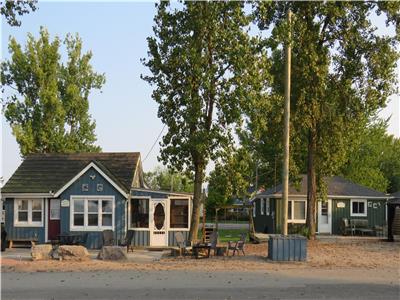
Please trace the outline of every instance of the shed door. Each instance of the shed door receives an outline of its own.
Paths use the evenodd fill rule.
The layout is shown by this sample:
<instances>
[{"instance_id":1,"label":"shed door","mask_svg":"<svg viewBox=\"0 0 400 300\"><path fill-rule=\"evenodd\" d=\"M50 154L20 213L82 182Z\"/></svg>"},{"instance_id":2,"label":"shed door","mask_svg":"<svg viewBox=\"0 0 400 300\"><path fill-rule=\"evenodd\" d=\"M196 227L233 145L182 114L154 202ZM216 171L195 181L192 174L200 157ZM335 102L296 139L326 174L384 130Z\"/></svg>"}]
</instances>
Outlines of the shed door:
<instances>
[{"instance_id":1,"label":"shed door","mask_svg":"<svg viewBox=\"0 0 400 300\"><path fill-rule=\"evenodd\" d=\"M318 201L318 232L321 233L331 233L331 229L332 227L331 223L332 215L332 202L329 198L329 200L323 201Z\"/></svg>"},{"instance_id":2,"label":"shed door","mask_svg":"<svg viewBox=\"0 0 400 300\"><path fill-rule=\"evenodd\" d=\"M58 239L58 235L60 234L60 199L49 199L49 210L48 217L49 215L48 224L48 239L50 240L54 240Z\"/></svg>"}]
</instances>

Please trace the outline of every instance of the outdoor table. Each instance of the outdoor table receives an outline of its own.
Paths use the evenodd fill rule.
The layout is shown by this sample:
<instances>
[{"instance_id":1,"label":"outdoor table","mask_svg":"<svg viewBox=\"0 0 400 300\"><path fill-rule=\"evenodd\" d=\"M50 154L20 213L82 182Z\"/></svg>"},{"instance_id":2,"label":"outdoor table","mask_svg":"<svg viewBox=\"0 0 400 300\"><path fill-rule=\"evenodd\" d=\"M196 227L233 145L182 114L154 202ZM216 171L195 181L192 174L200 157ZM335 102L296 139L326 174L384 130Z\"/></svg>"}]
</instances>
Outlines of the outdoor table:
<instances>
[{"instance_id":1,"label":"outdoor table","mask_svg":"<svg viewBox=\"0 0 400 300\"><path fill-rule=\"evenodd\" d=\"M358 230L361 234L363 236L365 234L371 235L373 232L373 230L372 229L364 228L357 228L359 229L355 229Z\"/></svg>"},{"instance_id":2,"label":"outdoor table","mask_svg":"<svg viewBox=\"0 0 400 300\"><path fill-rule=\"evenodd\" d=\"M196 259L199 259L201 257L200 254L201 251L206 251L206 255L202 257L204 258L208 258L210 257L211 245L207 244L199 244L192 246L192 252Z\"/></svg>"},{"instance_id":3,"label":"outdoor table","mask_svg":"<svg viewBox=\"0 0 400 300\"><path fill-rule=\"evenodd\" d=\"M82 237L82 235L80 234L61 234L59 235L58 236L59 240L61 245L75 245L79 243Z\"/></svg>"}]
</instances>

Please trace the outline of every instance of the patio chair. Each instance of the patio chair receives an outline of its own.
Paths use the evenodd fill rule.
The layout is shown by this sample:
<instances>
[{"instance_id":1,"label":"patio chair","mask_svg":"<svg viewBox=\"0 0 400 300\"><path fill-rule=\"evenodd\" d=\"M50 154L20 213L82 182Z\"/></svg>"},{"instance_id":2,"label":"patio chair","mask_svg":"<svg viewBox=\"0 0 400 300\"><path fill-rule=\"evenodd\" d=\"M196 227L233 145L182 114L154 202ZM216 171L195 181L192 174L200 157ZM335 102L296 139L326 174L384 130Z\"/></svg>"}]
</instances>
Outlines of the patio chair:
<instances>
[{"instance_id":1,"label":"patio chair","mask_svg":"<svg viewBox=\"0 0 400 300\"><path fill-rule=\"evenodd\" d=\"M354 235L355 231L354 228L350 222L349 219L345 218L342 218L341 221L340 228L343 235L347 235L350 231L351 235Z\"/></svg>"},{"instance_id":2,"label":"patio chair","mask_svg":"<svg viewBox=\"0 0 400 300\"><path fill-rule=\"evenodd\" d=\"M210 234L209 238L211 249L212 250L214 251L214 256L216 256L217 252L218 235L218 232L214 231Z\"/></svg>"},{"instance_id":3,"label":"patio chair","mask_svg":"<svg viewBox=\"0 0 400 300\"><path fill-rule=\"evenodd\" d=\"M179 251L180 255L185 255L189 253L189 252L192 248L187 240L184 239L182 232L175 232L175 239L179 248Z\"/></svg>"},{"instance_id":4,"label":"patio chair","mask_svg":"<svg viewBox=\"0 0 400 300\"><path fill-rule=\"evenodd\" d=\"M77 241L77 245L83 246L86 247L87 240L88 236L88 233L85 233L81 235L78 242Z\"/></svg>"},{"instance_id":5,"label":"patio chair","mask_svg":"<svg viewBox=\"0 0 400 300\"><path fill-rule=\"evenodd\" d=\"M230 241L228 243L228 247L227 254L229 257L229 251L232 250L233 250L233 257L235 254L235 252L240 253L240 251L245 255L244 249L245 245L245 241L247 234L248 233L242 233L240 238L241 239L236 242Z\"/></svg>"},{"instance_id":6,"label":"patio chair","mask_svg":"<svg viewBox=\"0 0 400 300\"><path fill-rule=\"evenodd\" d=\"M126 234L125 239L123 241L120 246L126 246L127 248L127 252L128 252L132 251L133 253L134 247L133 249L134 231L132 230L128 230Z\"/></svg>"},{"instance_id":7,"label":"patio chair","mask_svg":"<svg viewBox=\"0 0 400 300\"><path fill-rule=\"evenodd\" d=\"M105 230L102 232L103 246L110 246L114 245L114 234L113 230Z\"/></svg>"}]
</instances>

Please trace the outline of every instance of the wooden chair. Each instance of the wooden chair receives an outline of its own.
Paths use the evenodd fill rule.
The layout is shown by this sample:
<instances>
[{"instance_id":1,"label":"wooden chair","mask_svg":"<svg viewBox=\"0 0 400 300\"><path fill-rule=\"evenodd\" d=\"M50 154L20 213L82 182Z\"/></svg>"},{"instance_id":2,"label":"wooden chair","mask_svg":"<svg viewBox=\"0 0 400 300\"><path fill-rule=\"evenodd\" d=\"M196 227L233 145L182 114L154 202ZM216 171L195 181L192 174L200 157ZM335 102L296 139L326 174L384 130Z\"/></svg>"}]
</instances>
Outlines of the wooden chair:
<instances>
[{"instance_id":1,"label":"wooden chair","mask_svg":"<svg viewBox=\"0 0 400 300\"><path fill-rule=\"evenodd\" d=\"M127 248L127 252L128 252L132 251L133 253L134 247L133 243L134 237L134 231L132 230L128 230L126 234L126 236L124 240L121 244L121 246L126 246Z\"/></svg>"},{"instance_id":2,"label":"wooden chair","mask_svg":"<svg viewBox=\"0 0 400 300\"><path fill-rule=\"evenodd\" d=\"M113 230L105 230L102 232L103 246L110 246L114 245L114 234Z\"/></svg>"},{"instance_id":3,"label":"wooden chair","mask_svg":"<svg viewBox=\"0 0 400 300\"><path fill-rule=\"evenodd\" d=\"M179 254L181 255L185 255L189 253L189 252L192 248L187 240L184 239L182 232L175 232L175 239L179 248Z\"/></svg>"},{"instance_id":4,"label":"wooden chair","mask_svg":"<svg viewBox=\"0 0 400 300\"><path fill-rule=\"evenodd\" d=\"M214 231L209 235L209 238L211 249L212 250L214 251L214 256L216 256L217 250L218 236L218 232Z\"/></svg>"},{"instance_id":5,"label":"wooden chair","mask_svg":"<svg viewBox=\"0 0 400 300\"><path fill-rule=\"evenodd\" d=\"M353 227L348 218L342 218L341 221L340 228L343 235L347 235L350 231L351 235L353 235L355 234L354 225Z\"/></svg>"},{"instance_id":6,"label":"wooden chair","mask_svg":"<svg viewBox=\"0 0 400 300\"><path fill-rule=\"evenodd\" d=\"M247 234L248 233L242 233L239 241L235 242L231 241L228 242L228 248L227 253L229 256L229 250L233 250L233 257L235 254L235 252L240 253L240 251L245 255L244 249L245 245L245 241Z\"/></svg>"}]
</instances>

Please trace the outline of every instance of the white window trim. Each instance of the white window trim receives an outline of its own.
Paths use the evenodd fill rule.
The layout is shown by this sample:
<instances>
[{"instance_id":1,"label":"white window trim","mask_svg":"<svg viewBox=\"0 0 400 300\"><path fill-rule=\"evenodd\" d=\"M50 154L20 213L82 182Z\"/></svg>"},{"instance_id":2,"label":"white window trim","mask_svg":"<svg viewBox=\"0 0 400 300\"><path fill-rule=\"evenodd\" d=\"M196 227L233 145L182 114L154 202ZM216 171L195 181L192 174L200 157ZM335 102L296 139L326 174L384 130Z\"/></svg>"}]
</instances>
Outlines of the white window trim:
<instances>
[{"instance_id":1,"label":"white window trim","mask_svg":"<svg viewBox=\"0 0 400 300\"><path fill-rule=\"evenodd\" d=\"M95 196L70 196L70 231L90 231L88 232L102 231L108 229L114 230L115 226L115 196L101 196L103 195ZM103 200L112 201L112 226L88 226L88 209L87 200ZM73 224L74 220L74 200L84 200L84 226L76 226ZM102 214L101 210L102 206L99 202L98 211L98 224L101 224L102 220Z\"/></svg>"},{"instance_id":2,"label":"white window trim","mask_svg":"<svg viewBox=\"0 0 400 300\"><path fill-rule=\"evenodd\" d=\"M263 198L261 198L260 201L260 215L264 215L265 213L265 201L264 203L265 199Z\"/></svg>"},{"instance_id":3,"label":"white window trim","mask_svg":"<svg viewBox=\"0 0 400 300\"><path fill-rule=\"evenodd\" d=\"M147 196L131 196L130 200L129 198L128 209L128 230L141 231L150 231L150 213L151 197ZM149 201L149 206L148 210L149 210L148 216L149 220L148 221L149 227L132 227L131 224L131 201L135 199L148 199Z\"/></svg>"},{"instance_id":4,"label":"white window trim","mask_svg":"<svg viewBox=\"0 0 400 300\"><path fill-rule=\"evenodd\" d=\"M183 197L173 196L175 197L170 197L169 196L167 205L168 207L168 225L167 229L170 231L189 231L191 222L191 201L190 197ZM172 228L170 227L171 207L171 200L175 200L176 199L188 200L188 227L186 228Z\"/></svg>"},{"instance_id":5,"label":"white window trim","mask_svg":"<svg viewBox=\"0 0 400 300\"><path fill-rule=\"evenodd\" d=\"M368 209L367 204L367 199L351 199L350 202L350 216L359 217L367 217L367 213ZM353 202L363 202L364 204L365 213L353 213Z\"/></svg>"},{"instance_id":6,"label":"white window trim","mask_svg":"<svg viewBox=\"0 0 400 300\"><path fill-rule=\"evenodd\" d=\"M253 213L252 211L253 215L253 218L256 217L256 201L254 201L253 204Z\"/></svg>"},{"instance_id":7,"label":"white window trim","mask_svg":"<svg viewBox=\"0 0 400 300\"><path fill-rule=\"evenodd\" d=\"M288 217L288 223L306 224L307 210L307 200L303 199L290 199L287 201L292 202L291 207L291 214L292 218L294 217L294 202L296 201L300 201L305 203L305 218L303 219L290 219Z\"/></svg>"},{"instance_id":8,"label":"white window trim","mask_svg":"<svg viewBox=\"0 0 400 300\"><path fill-rule=\"evenodd\" d=\"M266 215L269 216L270 216L270 206L271 208L270 203L270 198L266 198L265 201L265 205Z\"/></svg>"},{"instance_id":9,"label":"white window trim","mask_svg":"<svg viewBox=\"0 0 400 300\"><path fill-rule=\"evenodd\" d=\"M14 226L17 227L43 227L44 223L43 221L44 219L44 199L40 199L41 201L41 221L39 222L33 222L32 219L32 200L38 200L36 199L18 198L14 198ZM26 222L18 221L18 203L17 205L18 200L24 200L28 201L28 212L27 210L28 216L28 221Z\"/></svg>"}]
</instances>

